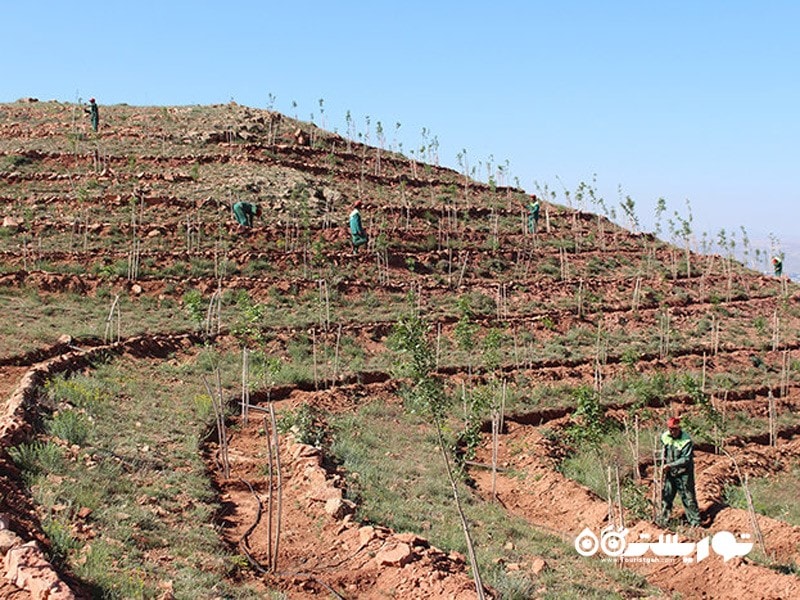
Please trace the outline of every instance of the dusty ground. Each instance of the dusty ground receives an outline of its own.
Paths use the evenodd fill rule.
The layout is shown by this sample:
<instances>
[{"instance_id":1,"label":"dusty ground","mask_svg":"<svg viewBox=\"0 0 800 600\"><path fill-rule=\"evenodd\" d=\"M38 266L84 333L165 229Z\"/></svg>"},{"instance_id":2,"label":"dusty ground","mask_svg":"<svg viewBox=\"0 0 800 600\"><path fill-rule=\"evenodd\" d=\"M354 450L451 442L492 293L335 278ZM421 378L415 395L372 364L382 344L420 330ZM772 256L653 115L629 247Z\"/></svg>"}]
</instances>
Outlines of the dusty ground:
<instances>
[{"instance_id":1,"label":"dusty ground","mask_svg":"<svg viewBox=\"0 0 800 600\"><path fill-rule=\"evenodd\" d=\"M518 424L511 420L506 434L501 436L499 462L503 467L525 472L526 478L508 477L502 472L497 474L495 485L497 501L513 513L574 540L586 526L598 534L607 525L608 503L574 482L555 472L540 433L533 427ZM680 593L683 597L731 599L748 597L759 598L791 598L800 595L800 582L795 575L780 575L747 559L732 558L727 561L713 553L701 562L686 564L678 558L647 556L661 561L652 563L627 562L625 566L644 574L650 582L666 591ZM706 518L706 528L681 531L681 541L699 541L720 531L739 533L752 531L747 512L726 507L710 516L711 507L722 500L709 490L720 491L719 480L731 474L733 467L728 463L725 468L720 468L720 457L698 451L696 470L699 507ZM768 543L767 551L788 564L800 560L800 528L759 516L759 523ZM762 447L746 447L736 453L741 458L761 454L797 456L798 446L796 440L767 451ZM625 540L636 541L641 533L650 534L653 540L670 532L660 529L650 521L626 522L630 532ZM491 497L491 473L486 470L475 470L473 474L485 496ZM490 463L490 448L484 447L480 458ZM525 449L521 452L508 453L508 447ZM604 555L600 553L588 561Z\"/></svg>"}]
</instances>

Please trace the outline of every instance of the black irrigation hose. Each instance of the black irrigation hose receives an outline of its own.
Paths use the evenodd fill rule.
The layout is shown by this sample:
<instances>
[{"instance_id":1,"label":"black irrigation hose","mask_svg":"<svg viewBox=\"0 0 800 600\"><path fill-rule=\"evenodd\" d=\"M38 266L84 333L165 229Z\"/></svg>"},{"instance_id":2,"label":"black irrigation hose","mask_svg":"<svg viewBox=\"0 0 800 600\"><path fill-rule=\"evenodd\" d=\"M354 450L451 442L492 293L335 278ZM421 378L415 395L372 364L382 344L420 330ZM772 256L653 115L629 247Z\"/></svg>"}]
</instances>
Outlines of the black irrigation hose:
<instances>
[{"instance_id":1,"label":"black irrigation hose","mask_svg":"<svg viewBox=\"0 0 800 600\"><path fill-rule=\"evenodd\" d=\"M255 569L262 575L266 575L270 573L253 557L249 551L249 542L248 538L258 525L261 519L263 507L262 503L251 484L245 480L239 477L239 481L245 484L256 499L257 503L257 513L256 518L252 525L247 529L240 540L238 545L250 564ZM286 572L279 575L285 576L289 575L306 579L313 581L324 588L339 600L348 600L329 585L318 579L313 574L302 572Z\"/></svg>"},{"instance_id":2,"label":"black irrigation hose","mask_svg":"<svg viewBox=\"0 0 800 600\"><path fill-rule=\"evenodd\" d=\"M249 563L262 575L269 573L251 554L248 549L249 547L249 536L255 529L261 520L262 508L262 504L260 499L249 482L241 478L238 480L245 484L256 499L257 503L257 512L256 519L243 535L238 544L239 547L245 555Z\"/></svg>"},{"instance_id":3,"label":"black irrigation hose","mask_svg":"<svg viewBox=\"0 0 800 600\"><path fill-rule=\"evenodd\" d=\"M318 579L313 575L308 573L302 572L284 572L279 575L286 576L290 576L303 578L317 583L318 584L323 587L338 599L341 600L348 600L337 592L330 586L324 582Z\"/></svg>"}]
</instances>

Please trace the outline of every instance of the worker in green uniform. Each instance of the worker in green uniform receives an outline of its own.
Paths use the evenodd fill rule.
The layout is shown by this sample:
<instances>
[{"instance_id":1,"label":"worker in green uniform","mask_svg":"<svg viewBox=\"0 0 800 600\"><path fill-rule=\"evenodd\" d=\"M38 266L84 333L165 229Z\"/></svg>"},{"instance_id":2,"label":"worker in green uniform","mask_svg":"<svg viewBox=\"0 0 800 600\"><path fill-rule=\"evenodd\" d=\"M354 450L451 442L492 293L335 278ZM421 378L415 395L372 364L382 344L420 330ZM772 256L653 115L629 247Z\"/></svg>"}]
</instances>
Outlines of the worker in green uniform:
<instances>
[{"instance_id":1,"label":"worker in green uniform","mask_svg":"<svg viewBox=\"0 0 800 600\"><path fill-rule=\"evenodd\" d=\"M247 202L236 202L233 206L233 212L236 219L240 226L249 228L253 226L253 219L261 214L261 209L259 205Z\"/></svg>"},{"instance_id":2,"label":"worker in green uniform","mask_svg":"<svg viewBox=\"0 0 800 600\"><path fill-rule=\"evenodd\" d=\"M773 256L772 261L775 276L778 277L782 276L783 265L780 256Z\"/></svg>"},{"instance_id":3,"label":"worker in green uniform","mask_svg":"<svg viewBox=\"0 0 800 600\"><path fill-rule=\"evenodd\" d=\"M90 119L91 125L94 131L97 132L99 127L99 109L96 103L95 98L90 98L89 103L89 107L84 109L85 112L90 115Z\"/></svg>"},{"instance_id":4,"label":"worker in green uniform","mask_svg":"<svg viewBox=\"0 0 800 600\"><path fill-rule=\"evenodd\" d=\"M530 198L525 205L528 212L528 233L532 233L534 234L538 232L538 224L540 212L540 203L538 198L535 194L531 194Z\"/></svg>"},{"instance_id":5,"label":"worker in green uniform","mask_svg":"<svg viewBox=\"0 0 800 600\"><path fill-rule=\"evenodd\" d=\"M357 253L359 247L366 244L368 241L368 237L363 227L361 216L359 210L362 206L362 202L359 200L354 203L352 211L349 216L349 225L354 254Z\"/></svg>"},{"instance_id":6,"label":"worker in green uniform","mask_svg":"<svg viewBox=\"0 0 800 600\"><path fill-rule=\"evenodd\" d=\"M681 429L680 417L670 417L667 422L667 430L661 434L663 480L660 517L658 521L659 525L664 526L668 523L676 493L680 493L687 519L691 526L700 526L700 516L695 493L693 443L689 435Z\"/></svg>"}]
</instances>

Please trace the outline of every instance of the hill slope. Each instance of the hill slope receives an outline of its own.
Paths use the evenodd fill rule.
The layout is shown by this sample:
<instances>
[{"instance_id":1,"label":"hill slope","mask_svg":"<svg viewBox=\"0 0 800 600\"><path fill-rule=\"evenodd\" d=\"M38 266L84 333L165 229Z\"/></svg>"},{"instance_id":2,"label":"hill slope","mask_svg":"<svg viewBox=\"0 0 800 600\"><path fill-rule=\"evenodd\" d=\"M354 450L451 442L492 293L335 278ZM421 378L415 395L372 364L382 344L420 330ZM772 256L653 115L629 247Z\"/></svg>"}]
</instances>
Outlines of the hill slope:
<instances>
[{"instance_id":1,"label":"hill slope","mask_svg":"<svg viewBox=\"0 0 800 600\"><path fill-rule=\"evenodd\" d=\"M497 597L627 596L676 592L713 597L789 597L798 590L796 566L800 534L792 517L758 517L766 549L731 562L714 555L693 565L674 560L609 565L577 555L571 543L586 526L598 533L608 522L606 469L618 470L629 535L660 532L649 519L655 482L651 446L667 415L681 414L698 445L698 498L709 532L679 531L694 540L730 529L755 534L745 512L727 504L741 479L797 477L798 294L794 284L756 273L727 258L701 255L622 228L602 216L576 211L545 197L537 233L528 232L523 191L475 182L451 170L343 138L275 113L231 104L207 107L101 107L101 129L95 135L75 104L21 102L0 107L0 183L3 321L0 354L6 396L28 371L61 356L7 413L1 506L18 535L45 543L61 574L79 594L125 595L122 580L137 581L143 596L230 597L280 590L292 599L332 592L340 597L473 597L466 552L429 421L418 417L388 337L400 317L418 313L429 326L427 349L451 404L444 431L466 471L461 490L486 587ZM70 464L110 469L140 493L127 498L121 489L94 500L62 486L82 470L27 472L14 451L33 439L54 444ZM217 526L220 556L172 541L171 531L203 519ZM356 256L350 248L346 217L358 199L370 241ZM111 563L118 579L103 580L88 568L100 547L128 549ZM63 413L87 416L89 434L78 442L51 425ZM242 231L231 217L235 201L257 202L264 210L252 229ZM203 429L214 421L209 399L218 394L229 408L229 438ZM278 469L284 475L281 547L273 554L275 503ZM202 473L208 486L187 497L178 491L194 483L164 478L171 470ZM71 372L79 390L100 390L96 403L63 392L59 371ZM278 455L268 451L269 405L281 418ZM130 532L114 530L134 505L141 514ZM254 407L246 414L237 404L243 394ZM502 405L504 423L490 432ZM209 473L192 462L204 456Z\"/></svg>"}]
</instances>

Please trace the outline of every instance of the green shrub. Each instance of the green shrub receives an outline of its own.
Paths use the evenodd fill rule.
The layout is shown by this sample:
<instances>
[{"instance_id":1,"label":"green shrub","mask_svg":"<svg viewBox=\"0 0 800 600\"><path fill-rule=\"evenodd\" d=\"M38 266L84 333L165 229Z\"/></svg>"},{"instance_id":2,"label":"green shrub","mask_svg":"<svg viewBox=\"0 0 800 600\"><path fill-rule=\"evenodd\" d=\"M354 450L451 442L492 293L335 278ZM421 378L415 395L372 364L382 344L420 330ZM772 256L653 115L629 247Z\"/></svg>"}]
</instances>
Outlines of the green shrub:
<instances>
[{"instance_id":1,"label":"green shrub","mask_svg":"<svg viewBox=\"0 0 800 600\"><path fill-rule=\"evenodd\" d=\"M130 268L127 260L117 260L117 261L102 265L96 264L91 267L91 272L98 277L112 279L120 277L126 277Z\"/></svg>"},{"instance_id":2,"label":"green shrub","mask_svg":"<svg viewBox=\"0 0 800 600\"><path fill-rule=\"evenodd\" d=\"M575 390L574 397L577 407L573 415L573 422L567 429L567 438L574 444L580 445L585 444L596 446L602 442L604 437L612 428L612 423L606 416L603 408L600 403L599 393L587 386L583 386Z\"/></svg>"},{"instance_id":3,"label":"green shrub","mask_svg":"<svg viewBox=\"0 0 800 600\"><path fill-rule=\"evenodd\" d=\"M26 483L31 485L39 475L46 473L59 473L63 468L63 452L61 448L52 442L36 442L24 443L8 449L8 453L17 467L21 470Z\"/></svg>"},{"instance_id":4,"label":"green shrub","mask_svg":"<svg viewBox=\"0 0 800 600\"><path fill-rule=\"evenodd\" d=\"M193 289L186 292L183 296L183 300L185 308L191 319L200 329L206 317L206 308L202 294L199 290Z\"/></svg>"},{"instance_id":5,"label":"green shrub","mask_svg":"<svg viewBox=\"0 0 800 600\"><path fill-rule=\"evenodd\" d=\"M91 430L91 423L85 414L70 409L58 411L45 425L47 432L71 444L83 445L88 438Z\"/></svg>"},{"instance_id":6,"label":"green shrub","mask_svg":"<svg viewBox=\"0 0 800 600\"><path fill-rule=\"evenodd\" d=\"M23 155L14 154L6 157L4 161L4 168L12 170L31 163L33 162L31 158Z\"/></svg>"},{"instance_id":7,"label":"green shrub","mask_svg":"<svg viewBox=\"0 0 800 600\"><path fill-rule=\"evenodd\" d=\"M214 417L213 405L211 397L206 394L196 394L193 399L196 412L199 421L210 423Z\"/></svg>"},{"instance_id":8,"label":"green shrub","mask_svg":"<svg viewBox=\"0 0 800 600\"><path fill-rule=\"evenodd\" d=\"M667 392L667 379L663 373L654 373L651 377L643 376L639 377L630 384L630 388L633 392L635 397L634 408L639 408L653 404L660 400L663 406Z\"/></svg>"},{"instance_id":9,"label":"green shrub","mask_svg":"<svg viewBox=\"0 0 800 600\"><path fill-rule=\"evenodd\" d=\"M75 551L83 544L73 536L68 522L64 522L59 519L47 518L42 523L42 527L47 537L51 544L51 560L59 566L64 565L71 552Z\"/></svg>"},{"instance_id":10,"label":"green shrub","mask_svg":"<svg viewBox=\"0 0 800 600\"><path fill-rule=\"evenodd\" d=\"M561 275L561 269L560 264L557 259L549 257L541 261L537 265L537 272L547 276L559 279Z\"/></svg>"},{"instance_id":11,"label":"green shrub","mask_svg":"<svg viewBox=\"0 0 800 600\"><path fill-rule=\"evenodd\" d=\"M294 411L287 414L282 415L277 426L282 433L292 432L300 443L312 445L321 448L326 436L326 429L321 417L319 410L308 404L303 404Z\"/></svg>"},{"instance_id":12,"label":"green shrub","mask_svg":"<svg viewBox=\"0 0 800 600\"><path fill-rule=\"evenodd\" d=\"M61 377L50 380L46 385L47 397L56 404L65 403L77 408L84 409L90 413L96 412L101 403L108 398L109 392L95 381L84 379L79 377L67 379Z\"/></svg>"}]
</instances>

